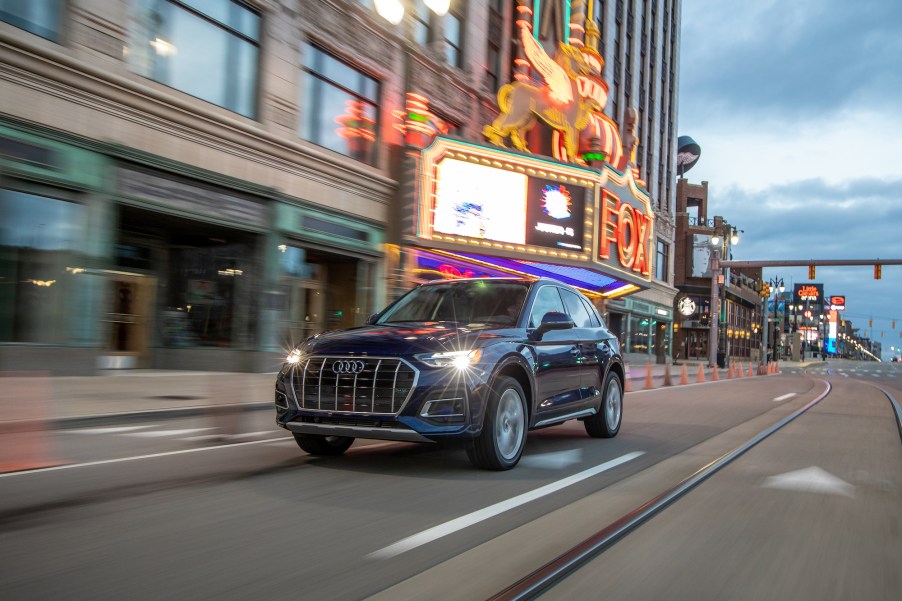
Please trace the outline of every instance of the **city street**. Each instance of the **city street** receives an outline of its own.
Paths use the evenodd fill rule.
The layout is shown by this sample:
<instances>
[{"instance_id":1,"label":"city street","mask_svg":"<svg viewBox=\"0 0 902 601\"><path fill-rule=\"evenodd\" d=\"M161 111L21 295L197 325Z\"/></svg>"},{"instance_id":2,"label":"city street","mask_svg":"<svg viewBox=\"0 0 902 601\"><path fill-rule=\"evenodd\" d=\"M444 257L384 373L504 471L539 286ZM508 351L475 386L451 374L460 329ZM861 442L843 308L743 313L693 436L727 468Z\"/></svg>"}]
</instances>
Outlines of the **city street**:
<instances>
[{"instance_id":1,"label":"city street","mask_svg":"<svg viewBox=\"0 0 902 601\"><path fill-rule=\"evenodd\" d=\"M784 374L628 392L622 431L614 440L589 439L578 422L531 433L520 465L509 473L473 470L461 449L361 440L341 458L312 458L301 451L265 410L242 410L240 434L221 435L215 418L201 415L66 427L56 432L54 446L65 461L61 467L0 475L0 594L5 599L191 598L414 599L486 599L806 405L834 386L822 400L603 553L549 592L548 598L587 598L604 589L606 598L849 598L894 599L902 585L896 567L902 563L899 499L902 482L902 442L891 402L876 386L902 398L902 364L837 361L784 370Z\"/></svg>"}]
</instances>

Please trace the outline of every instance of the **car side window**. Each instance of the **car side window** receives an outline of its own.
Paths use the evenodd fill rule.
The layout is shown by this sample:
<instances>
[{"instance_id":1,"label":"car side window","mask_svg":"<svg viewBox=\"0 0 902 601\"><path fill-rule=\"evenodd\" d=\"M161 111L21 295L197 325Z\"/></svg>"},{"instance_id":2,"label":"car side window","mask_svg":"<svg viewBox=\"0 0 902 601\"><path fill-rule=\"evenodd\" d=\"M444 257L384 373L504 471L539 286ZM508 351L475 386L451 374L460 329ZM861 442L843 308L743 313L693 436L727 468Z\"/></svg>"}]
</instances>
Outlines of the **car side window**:
<instances>
[{"instance_id":1,"label":"car side window","mask_svg":"<svg viewBox=\"0 0 902 601\"><path fill-rule=\"evenodd\" d=\"M577 328L587 328L592 327L592 321L589 313L584 305L578 295L569 290L563 289L559 289L564 300L567 312L571 316Z\"/></svg>"},{"instance_id":2,"label":"car side window","mask_svg":"<svg viewBox=\"0 0 902 601\"><path fill-rule=\"evenodd\" d=\"M586 308L590 316L592 323L592 327L600 327L601 323L600 319L588 300L584 298L580 298L581 301Z\"/></svg>"},{"instance_id":3,"label":"car side window","mask_svg":"<svg viewBox=\"0 0 902 601\"><path fill-rule=\"evenodd\" d=\"M537 293L530 314L528 327L535 328L541 324L542 318L547 312L554 311L564 313L565 309L558 290L555 286L543 286Z\"/></svg>"}]
</instances>

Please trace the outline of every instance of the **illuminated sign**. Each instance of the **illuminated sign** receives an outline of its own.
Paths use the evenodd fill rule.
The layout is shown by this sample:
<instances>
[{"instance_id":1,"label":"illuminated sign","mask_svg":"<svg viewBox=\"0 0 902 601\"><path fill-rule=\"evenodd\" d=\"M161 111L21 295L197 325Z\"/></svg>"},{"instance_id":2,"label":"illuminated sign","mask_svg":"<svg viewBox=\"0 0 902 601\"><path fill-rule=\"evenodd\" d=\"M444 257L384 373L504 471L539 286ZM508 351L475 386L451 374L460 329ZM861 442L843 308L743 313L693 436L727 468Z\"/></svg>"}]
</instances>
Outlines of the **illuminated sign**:
<instances>
[{"instance_id":1,"label":"illuminated sign","mask_svg":"<svg viewBox=\"0 0 902 601\"><path fill-rule=\"evenodd\" d=\"M525 235L525 243L539 246L583 251L583 240L586 188L544 179L530 177L529 181L526 208L527 229Z\"/></svg>"},{"instance_id":2,"label":"illuminated sign","mask_svg":"<svg viewBox=\"0 0 902 601\"><path fill-rule=\"evenodd\" d=\"M650 255L650 240L652 228L652 218L640 207L624 202L610 190L604 189L602 193L599 224L599 259L609 260L615 251L622 268L644 275L650 275L651 266Z\"/></svg>"},{"instance_id":3,"label":"illuminated sign","mask_svg":"<svg viewBox=\"0 0 902 601\"><path fill-rule=\"evenodd\" d=\"M586 187L526 175L453 159L446 159L439 163L432 228L436 232L493 241L583 251Z\"/></svg>"},{"instance_id":4,"label":"illuminated sign","mask_svg":"<svg viewBox=\"0 0 902 601\"><path fill-rule=\"evenodd\" d=\"M435 202L432 227L435 232L519 244L526 244L527 194L528 178L525 174L495 169L487 166L446 158L438 164L437 170Z\"/></svg>"},{"instance_id":5,"label":"illuminated sign","mask_svg":"<svg viewBox=\"0 0 902 601\"><path fill-rule=\"evenodd\" d=\"M692 299L688 297L683 297L678 303L678 309L681 314L685 316L689 316L695 313L697 307L695 303Z\"/></svg>"},{"instance_id":6,"label":"illuminated sign","mask_svg":"<svg viewBox=\"0 0 902 601\"><path fill-rule=\"evenodd\" d=\"M796 284L795 287L794 294L798 302L819 303L823 300L823 284Z\"/></svg>"},{"instance_id":7,"label":"illuminated sign","mask_svg":"<svg viewBox=\"0 0 902 601\"><path fill-rule=\"evenodd\" d=\"M846 301L845 296L836 295L832 295L829 299L830 309L834 311L845 311L846 307L845 308Z\"/></svg>"},{"instance_id":8,"label":"illuminated sign","mask_svg":"<svg viewBox=\"0 0 902 601\"><path fill-rule=\"evenodd\" d=\"M460 257L478 254L491 269L503 261L519 261L511 273L531 272L523 265L542 264L553 270L576 269L585 288L611 298L639 290L650 280L654 258L654 214L646 191L640 187L631 169L621 172L606 164L599 171L438 136L420 155L417 184L403 202L401 230L403 239L412 245ZM438 265L420 266L432 277L459 277L458 273ZM481 269L454 264L461 276ZM588 273L605 281L598 284ZM557 273L541 273L553 278Z\"/></svg>"}]
</instances>

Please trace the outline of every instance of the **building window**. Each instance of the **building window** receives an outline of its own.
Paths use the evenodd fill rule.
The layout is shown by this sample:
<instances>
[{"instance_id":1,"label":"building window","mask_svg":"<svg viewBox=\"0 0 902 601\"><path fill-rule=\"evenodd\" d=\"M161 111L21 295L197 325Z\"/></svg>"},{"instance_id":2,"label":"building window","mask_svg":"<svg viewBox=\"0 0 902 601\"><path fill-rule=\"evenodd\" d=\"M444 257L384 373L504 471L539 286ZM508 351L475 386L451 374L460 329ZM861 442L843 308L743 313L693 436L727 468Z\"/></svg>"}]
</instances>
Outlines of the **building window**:
<instances>
[{"instance_id":1,"label":"building window","mask_svg":"<svg viewBox=\"0 0 902 601\"><path fill-rule=\"evenodd\" d=\"M443 26L443 32L445 44L446 59L449 65L459 68L462 66L462 18L454 13L450 12L445 15Z\"/></svg>"},{"instance_id":2,"label":"building window","mask_svg":"<svg viewBox=\"0 0 902 601\"><path fill-rule=\"evenodd\" d=\"M302 106L305 116L301 123L300 136L314 143L372 165L375 164L376 133L378 129L378 107L379 85L378 81L317 47L307 43L303 52L303 63L306 76Z\"/></svg>"},{"instance_id":3,"label":"building window","mask_svg":"<svg viewBox=\"0 0 902 601\"><path fill-rule=\"evenodd\" d=\"M0 0L0 20L19 28L55 42L60 42L61 18L63 7L63 0Z\"/></svg>"},{"instance_id":4,"label":"building window","mask_svg":"<svg viewBox=\"0 0 902 601\"><path fill-rule=\"evenodd\" d=\"M663 282L668 282L669 258L669 245L659 239L657 242L656 265L656 278Z\"/></svg>"},{"instance_id":5,"label":"building window","mask_svg":"<svg viewBox=\"0 0 902 601\"><path fill-rule=\"evenodd\" d=\"M415 6L411 13L413 20L413 37L414 41L421 45L427 45L432 39L431 17L432 11L420 0L415 3Z\"/></svg>"},{"instance_id":6,"label":"building window","mask_svg":"<svg viewBox=\"0 0 902 601\"><path fill-rule=\"evenodd\" d=\"M93 286L76 269L84 264L84 259L78 251L83 238L85 213L83 207L77 203L0 188L0 213L3 217L0 227L0 284L4 293L0 296L0 342L15 342L51 344L73 342L78 323L71 320L76 316L71 310L85 290L84 286Z\"/></svg>"},{"instance_id":7,"label":"building window","mask_svg":"<svg viewBox=\"0 0 902 601\"><path fill-rule=\"evenodd\" d=\"M139 73L156 81L253 119L256 113L259 47L261 29L261 14L248 5L237 0L181 0L139 0L136 20L135 43L129 53L130 59Z\"/></svg>"}]
</instances>

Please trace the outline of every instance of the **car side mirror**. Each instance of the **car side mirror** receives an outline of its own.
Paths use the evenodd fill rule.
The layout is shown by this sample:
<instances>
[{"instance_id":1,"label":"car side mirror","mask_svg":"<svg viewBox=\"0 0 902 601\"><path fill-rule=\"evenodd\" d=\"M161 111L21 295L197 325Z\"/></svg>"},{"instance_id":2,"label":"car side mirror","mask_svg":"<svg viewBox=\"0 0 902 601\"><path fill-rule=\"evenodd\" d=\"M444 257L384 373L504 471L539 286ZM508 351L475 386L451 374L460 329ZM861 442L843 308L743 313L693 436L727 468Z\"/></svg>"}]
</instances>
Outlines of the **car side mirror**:
<instances>
[{"instance_id":1,"label":"car side mirror","mask_svg":"<svg viewBox=\"0 0 902 601\"><path fill-rule=\"evenodd\" d=\"M371 325L375 324L378 316L378 313L374 313L368 317L365 323L367 325Z\"/></svg>"},{"instance_id":2,"label":"car side mirror","mask_svg":"<svg viewBox=\"0 0 902 601\"><path fill-rule=\"evenodd\" d=\"M536 329L536 334L539 338L546 332L554 330L560 330L571 329L575 327L575 323L568 314L554 311L550 311L543 316L540 326Z\"/></svg>"}]
</instances>

